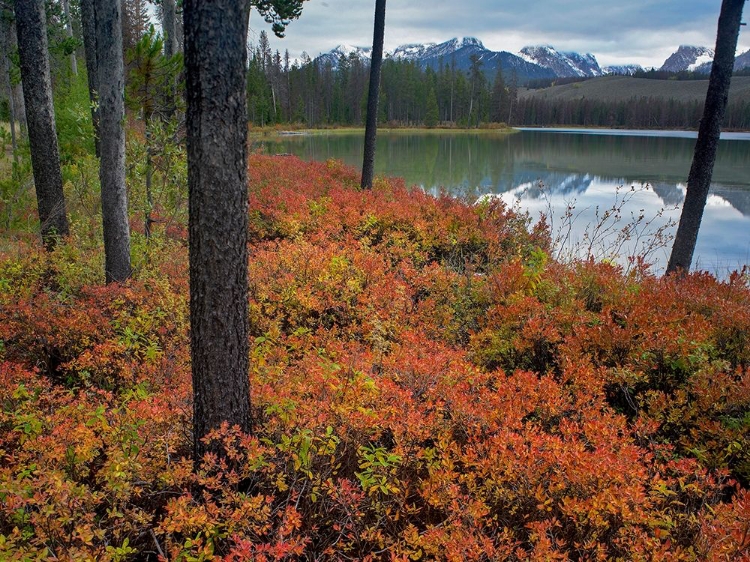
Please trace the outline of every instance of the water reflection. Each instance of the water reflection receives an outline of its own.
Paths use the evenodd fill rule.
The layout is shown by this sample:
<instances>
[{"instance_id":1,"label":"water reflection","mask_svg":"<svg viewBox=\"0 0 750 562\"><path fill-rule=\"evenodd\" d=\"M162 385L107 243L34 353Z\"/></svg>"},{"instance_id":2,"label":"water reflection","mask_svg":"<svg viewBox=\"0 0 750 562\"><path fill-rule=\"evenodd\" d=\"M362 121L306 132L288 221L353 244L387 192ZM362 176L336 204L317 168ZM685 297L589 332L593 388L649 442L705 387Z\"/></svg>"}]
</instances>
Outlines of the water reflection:
<instances>
[{"instance_id":1,"label":"water reflection","mask_svg":"<svg viewBox=\"0 0 750 562\"><path fill-rule=\"evenodd\" d=\"M511 135L439 133L420 134L379 132L375 172L404 177L408 185L417 185L431 193L445 192L473 200L487 194L495 195L536 217L540 212L551 213L559 226L571 202L575 202L579 225L570 236L576 236L596 218L596 210L610 209L624 190L636 185L639 191L622 210L626 217L644 215L650 219L663 210L663 216L653 223L656 228L680 217L678 211L670 208L681 205L684 198L684 183L689 170L695 139L675 135L653 136L587 134L567 132L525 131ZM750 261L750 135L721 142L713 176L713 183L698 242L696 264L723 276L728 268L736 268ZM305 159L324 160L334 157L358 168L362 163L362 135L334 134L279 138L262 142L267 153L292 153ZM660 254L659 262L662 266L666 258Z\"/></svg>"}]
</instances>

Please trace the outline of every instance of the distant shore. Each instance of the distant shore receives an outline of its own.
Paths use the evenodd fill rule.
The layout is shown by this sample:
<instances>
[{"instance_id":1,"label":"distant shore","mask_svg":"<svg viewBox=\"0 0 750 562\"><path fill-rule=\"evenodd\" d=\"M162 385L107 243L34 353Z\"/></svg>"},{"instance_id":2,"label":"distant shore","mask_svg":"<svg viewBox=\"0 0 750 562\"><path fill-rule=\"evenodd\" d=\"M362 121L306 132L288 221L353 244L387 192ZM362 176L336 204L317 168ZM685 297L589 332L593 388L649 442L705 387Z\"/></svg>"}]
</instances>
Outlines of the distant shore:
<instances>
[{"instance_id":1,"label":"distant shore","mask_svg":"<svg viewBox=\"0 0 750 562\"><path fill-rule=\"evenodd\" d=\"M477 134L503 135L515 133L519 131L512 127L502 126L471 128L447 127L395 127L383 126L378 128L378 132L384 134L415 134L464 134L468 133ZM250 125L249 132L251 138L278 136L317 135L350 134L364 134L364 127L341 127L319 128L295 128L294 126L282 128L270 127L257 127Z\"/></svg>"}]
</instances>

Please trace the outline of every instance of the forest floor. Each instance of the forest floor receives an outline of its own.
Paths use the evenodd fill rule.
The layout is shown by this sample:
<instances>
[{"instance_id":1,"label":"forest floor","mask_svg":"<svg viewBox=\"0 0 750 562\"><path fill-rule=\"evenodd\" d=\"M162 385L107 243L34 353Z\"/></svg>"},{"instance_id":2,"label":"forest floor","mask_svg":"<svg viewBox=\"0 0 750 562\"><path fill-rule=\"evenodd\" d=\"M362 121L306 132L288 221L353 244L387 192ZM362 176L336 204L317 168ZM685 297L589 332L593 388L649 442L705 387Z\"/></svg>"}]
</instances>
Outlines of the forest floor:
<instances>
[{"instance_id":1,"label":"forest floor","mask_svg":"<svg viewBox=\"0 0 750 562\"><path fill-rule=\"evenodd\" d=\"M611 263L560 263L551 258L550 233L492 200L476 205L408 190L400 181L378 177L372 190L360 191L358 172L334 161L317 164L253 154L249 166L249 294L253 435L223 427L208 438L221 441L228 458L203 457L193 472L185 184L181 169L155 162L153 234L145 239L137 165L129 168L134 276L127 284L105 286L94 158L77 160L64 171L72 235L50 255L39 249L31 195L0 243L0 560L11 560L747 560L750 555L750 294L747 272L738 272L722 283L706 273L659 279L637 260L627 272Z\"/></svg>"}]
</instances>

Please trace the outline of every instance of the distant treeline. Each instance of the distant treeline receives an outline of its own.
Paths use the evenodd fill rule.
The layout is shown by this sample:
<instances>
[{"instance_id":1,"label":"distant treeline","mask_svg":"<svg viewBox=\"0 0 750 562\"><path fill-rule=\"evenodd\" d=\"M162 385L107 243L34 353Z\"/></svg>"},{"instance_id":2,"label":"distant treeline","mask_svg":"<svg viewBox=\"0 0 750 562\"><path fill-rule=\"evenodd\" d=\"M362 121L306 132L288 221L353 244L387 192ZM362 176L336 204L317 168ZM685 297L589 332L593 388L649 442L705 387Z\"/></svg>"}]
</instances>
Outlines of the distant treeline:
<instances>
[{"instance_id":1,"label":"distant treeline","mask_svg":"<svg viewBox=\"0 0 750 562\"><path fill-rule=\"evenodd\" d=\"M533 126L568 125L624 128L697 129L703 112L703 102L695 101L677 101L673 99L650 97L631 98L625 101L601 101L587 98L568 100L550 100L532 96L518 100L514 114L514 124ZM724 125L726 129L743 130L750 129L750 100L735 101L728 105Z\"/></svg>"},{"instance_id":2,"label":"distant treeline","mask_svg":"<svg viewBox=\"0 0 750 562\"><path fill-rule=\"evenodd\" d=\"M697 128L702 112L702 101L678 101L664 97L634 97L626 101L612 101L592 98L570 99L549 99L532 96L519 98L516 77L493 73L491 80L482 67L482 62L476 58L468 71L460 70L448 60L438 65L438 69L423 68L416 62L386 59L382 68L379 122L396 126L442 126L477 127L500 123L516 126L541 126L564 125L636 128ZM341 56L335 65L303 55L301 63L291 61L288 53L272 52L267 37L261 32L260 42L251 52L248 73L248 116L255 125L300 124L309 127L334 126L361 126L364 122L370 63L354 55ZM725 127L735 129L750 129L750 100L732 102L728 108ZM582 80L572 78L554 80L559 85ZM641 77L658 78L658 71L643 72ZM672 74L674 80L687 79L685 73ZM535 81L530 87L545 87L544 81Z\"/></svg>"},{"instance_id":3,"label":"distant treeline","mask_svg":"<svg viewBox=\"0 0 750 562\"><path fill-rule=\"evenodd\" d=\"M301 64L291 62L288 54L272 53L265 35L261 34L259 45L252 51L248 73L248 116L257 125L284 123L300 123L310 127L332 125L360 125L364 122L370 63L355 56L340 57L335 68L330 62L322 63L303 54ZM506 82L501 72L490 82L482 69L482 62L476 59L467 73L448 63L440 65L440 70L424 69L415 62L386 59L382 65L379 122L413 126L433 126L451 124L467 127L508 121L517 95L515 84Z\"/></svg>"},{"instance_id":4,"label":"distant treeline","mask_svg":"<svg viewBox=\"0 0 750 562\"><path fill-rule=\"evenodd\" d=\"M709 76L707 73L688 71L672 72L653 69L648 70L643 70L635 72L632 76L638 78L642 78L660 80L708 80ZM733 76L750 76L750 67L740 70L736 70L733 72Z\"/></svg>"}]
</instances>

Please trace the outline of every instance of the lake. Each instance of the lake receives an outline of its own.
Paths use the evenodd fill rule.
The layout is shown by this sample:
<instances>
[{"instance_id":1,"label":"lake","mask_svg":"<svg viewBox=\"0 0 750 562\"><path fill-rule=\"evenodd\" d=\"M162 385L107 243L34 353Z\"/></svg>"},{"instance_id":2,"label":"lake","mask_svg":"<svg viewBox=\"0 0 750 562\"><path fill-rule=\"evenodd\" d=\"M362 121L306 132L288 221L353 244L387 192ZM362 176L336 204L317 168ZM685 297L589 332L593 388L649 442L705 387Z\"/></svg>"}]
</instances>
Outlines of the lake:
<instances>
[{"instance_id":1,"label":"lake","mask_svg":"<svg viewBox=\"0 0 750 562\"><path fill-rule=\"evenodd\" d=\"M445 193L474 200L495 196L537 221L543 212L550 226L559 258L592 255L629 266L633 255L645 254L657 273L664 270L679 216L696 135L685 131L643 131L560 129L522 129L513 134L467 133L432 131L423 133L379 131L375 173L401 177L431 194ZM711 271L720 278L750 262L750 134L746 133L723 134L713 175L713 181L698 240L693 268ZM257 147L270 154L290 153L308 160L339 159L360 169L363 149L362 133L282 135L254 142Z\"/></svg>"}]
</instances>

